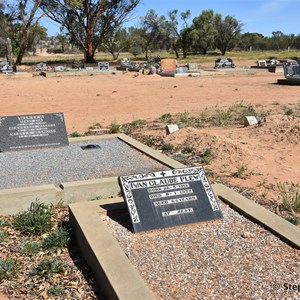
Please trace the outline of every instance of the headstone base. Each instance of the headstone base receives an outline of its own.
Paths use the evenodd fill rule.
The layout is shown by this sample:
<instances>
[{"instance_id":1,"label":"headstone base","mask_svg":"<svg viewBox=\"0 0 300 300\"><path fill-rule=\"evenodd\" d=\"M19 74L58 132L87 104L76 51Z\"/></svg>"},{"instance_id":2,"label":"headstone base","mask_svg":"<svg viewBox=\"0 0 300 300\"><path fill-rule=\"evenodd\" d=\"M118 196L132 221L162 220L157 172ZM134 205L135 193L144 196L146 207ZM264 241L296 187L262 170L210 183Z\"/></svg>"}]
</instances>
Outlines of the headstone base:
<instances>
[{"instance_id":1,"label":"headstone base","mask_svg":"<svg viewBox=\"0 0 300 300\"><path fill-rule=\"evenodd\" d=\"M300 79L278 79L277 82L277 84L284 85L291 85L300 86Z\"/></svg>"}]
</instances>

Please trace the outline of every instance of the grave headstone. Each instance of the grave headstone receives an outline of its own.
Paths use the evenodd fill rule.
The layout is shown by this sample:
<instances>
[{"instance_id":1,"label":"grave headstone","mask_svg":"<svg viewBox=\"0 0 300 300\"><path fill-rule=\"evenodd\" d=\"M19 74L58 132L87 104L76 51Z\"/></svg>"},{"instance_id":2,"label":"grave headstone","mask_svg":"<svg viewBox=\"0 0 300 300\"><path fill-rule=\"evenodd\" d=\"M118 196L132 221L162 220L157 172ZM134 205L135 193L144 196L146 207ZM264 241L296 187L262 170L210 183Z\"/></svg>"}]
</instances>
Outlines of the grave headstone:
<instances>
[{"instance_id":1,"label":"grave headstone","mask_svg":"<svg viewBox=\"0 0 300 300\"><path fill-rule=\"evenodd\" d=\"M267 67L267 63L266 60L258 60L257 62L257 66L260 67Z\"/></svg>"},{"instance_id":2,"label":"grave headstone","mask_svg":"<svg viewBox=\"0 0 300 300\"><path fill-rule=\"evenodd\" d=\"M22 115L14 116L0 116L0 152L14 150L18 150L53 147L66 146L68 145L68 140L63 113L49 113L45 114Z\"/></svg>"},{"instance_id":3,"label":"grave headstone","mask_svg":"<svg viewBox=\"0 0 300 300\"><path fill-rule=\"evenodd\" d=\"M176 72L179 73L187 73L188 71L188 67L182 66L180 66L176 68Z\"/></svg>"},{"instance_id":4,"label":"grave headstone","mask_svg":"<svg viewBox=\"0 0 300 300\"><path fill-rule=\"evenodd\" d=\"M81 59L80 61L75 60L73 61L72 62L72 69L83 69L84 67L84 63Z\"/></svg>"},{"instance_id":5,"label":"grave headstone","mask_svg":"<svg viewBox=\"0 0 300 300\"><path fill-rule=\"evenodd\" d=\"M283 65L285 77L287 79L294 79L299 80L300 78L300 61L286 61L288 62L284 62Z\"/></svg>"},{"instance_id":6,"label":"grave headstone","mask_svg":"<svg viewBox=\"0 0 300 300\"><path fill-rule=\"evenodd\" d=\"M223 217L221 211L205 173L203 167L192 167L194 168L175 169L171 170L126 176L120 176L119 181L129 212L133 227L135 233L144 231L164 228L218 219Z\"/></svg>"},{"instance_id":7,"label":"grave headstone","mask_svg":"<svg viewBox=\"0 0 300 300\"><path fill-rule=\"evenodd\" d=\"M215 70L217 68L235 68L235 64L234 64L232 59L230 58L220 58L216 60L215 61L215 68L214 66Z\"/></svg>"},{"instance_id":8,"label":"grave headstone","mask_svg":"<svg viewBox=\"0 0 300 300\"><path fill-rule=\"evenodd\" d=\"M109 62L98 62L99 70L109 70Z\"/></svg>"},{"instance_id":9,"label":"grave headstone","mask_svg":"<svg viewBox=\"0 0 300 300\"><path fill-rule=\"evenodd\" d=\"M167 72L176 72L177 64L177 60L175 59L165 58L167 59L161 59L161 67L162 71Z\"/></svg>"},{"instance_id":10,"label":"grave headstone","mask_svg":"<svg viewBox=\"0 0 300 300\"><path fill-rule=\"evenodd\" d=\"M55 72L61 72L66 71L66 67L62 66L56 66L54 69Z\"/></svg>"},{"instance_id":11,"label":"grave headstone","mask_svg":"<svg viewBox=\"0 0 300 300\"><path fill-rule=\"evenodd\" d=\"M16 72L16 68L15 65L13 65L10 63L6 61L1 61L0 64L0 74L1 72L5 73L9 73Z\"/></svg>"},{"instance_id":12,"label":"grave headstone","mask_svg":"<svg viewBox=\"0 0 300 300\"><path fill-rule=\"evenodd\" d=\"M167 125L166 128L166 134L168 135L173 133L174 132L178 131L179 129L177 124L169 124L171 125Z\"/></svg>"},{"instance_id":13,"label":"grave headstone","mask_svg":"<svg viewBox=\"0 0 300 300\"><path fill-rule=\"evenodd\" d=\"M196 63L189 63L188 66L188 70L193 71L194 70L198 70L198 64Z\"/></svg>"},{"instance_id":14,"label":"grave headstone","mask_svg":"<svg viewBox=\"0 0 300 300\"><path fill-rule=\"evenodd\" d=\"M244 126L248 126L257 125L258 123L258 122L255 116L245 116L244 121Z\"/></svg>"}]
</instances>

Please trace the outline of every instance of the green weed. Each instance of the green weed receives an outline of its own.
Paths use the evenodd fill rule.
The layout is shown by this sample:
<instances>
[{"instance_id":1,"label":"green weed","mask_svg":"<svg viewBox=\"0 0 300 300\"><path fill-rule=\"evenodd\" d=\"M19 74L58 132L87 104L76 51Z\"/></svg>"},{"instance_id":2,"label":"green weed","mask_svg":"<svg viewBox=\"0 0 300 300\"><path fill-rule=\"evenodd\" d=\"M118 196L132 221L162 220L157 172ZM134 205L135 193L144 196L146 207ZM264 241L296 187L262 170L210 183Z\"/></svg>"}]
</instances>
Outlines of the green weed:
<instances>
[{"instance_id":1,"label":"green weed","mask_svg":"<svg viewBox=\"0 0 300 300\"><path fill-rule=\"evenodd\" d=\"M294 213L299 213L300 211L300 185L292 182L290 183L285 182L281 183L277 183L277 191L282 201L283 208Z\"/></svg>"},{"instance_id":2,"label":"green weed","mask_svg":"<svg viewBox=\"0 0 300 300\"><path fill-rule=\"evenodd\" d=\"M159 117L159 119L161 122L168 123L172 121L172 117L171 113L167 113L163 114L163 115Z\"/></svg>"},{"instance_id":3,"label":"green weed","mask_svg":"<svg viewBox=\"0 0 300 300\"><path fill-rule=\"evenodd\" d=\"M67 265L59 259L55 258L47 258L40 262L35 269L32 270L30 274L33 275L37 275L47 278L53 277L52 276L57 273L62 273L64 272Z\"/></svg>"},{"instance_id":4,"label":"green weed","mask_svg":"<svg viewBox=\"0 0 300 300\"><path fill-rule=\"evenodd\" d=\"M38 253L40 249L41 245L41 243L33 240L32 239L28 239L30 240L25 241L21 246L20 252L28 256L31 256Z\"/></svg>"},{"instance_id":5,"label":"green weed","mask_svg":"<svg viewBox=\"0 0 300 300\"><path fill-rule=\"evenodd\" d=\"M288 116L292 115L294 111L293 110L292 108L289 108L285 109L285 110L284 114Z\"/></svg>"},{"instance_id":6,"label":"green weed","mask_svg":"<svg viewBox=\"0 0 300 300\"><path fill-rule=\"evenodd\" d=\"M19 230L23 232L28 234L37 235L45 233L51 230L53 225L52 218L54 214L51 208L46 204L42 203L38 202L33 202L28 210L17 215L15 217L13 220L13 225Z\"/></svg>"},{"instance_id":7,"label":"green weed","mask_svg":"<svg viewBox=\"0 0 300 300\"><path fill-rule=\"evenodd\" d=\"M174 149L174 145L170 143L164 143L162 146L162 150L167 151L172 151Z\"/></svg>"},{"instance_id":8,"label":"green weed","mask_svg":"<svg viewBox=\"0 0 300 300\"><path fill-rule=\"evenodd\" d=\"M70 134L69 136L73 138L78 137L80 137L81 136L79 132L77 131L75 131L71 133Z\"/></svg>"},{"instance_id":9,"label":"green weed","mask_svg":"<svg viewBox=\"0 0 300 300\"><path fill-rule=\"evenodd\" d=\"M56 286L50 287L48 290L48 295L53 296L59 296L63 294L64 293L64 289L61 287L57 285Z\"/></svg>"},{"instance_id":10,"label":"green weed","mask_svg":"<svg viewBox=\"0 0 300 300\"><path fill-rule=\"evenodd\" d=\"M129 124L133 127L138 127L146 124L146 120L138 119L133 121Z\"/></svg>"},{"instance_id":11,"label":"green weed","mask_svg":"<svg viewBox=\"0 0 300 300\"><path fill-rule=\"evenodd\" d=\"M114 122L110 124L110 133L112 134L120 132L121 125L116 123L117 122Z\"/></svg>"},{"instance_id":12,"label":"green weed","mask_svg":"<svg viewBox=\"0 0 300 300\"><path fill-rule=\"evenodd\" d=\"M245 173L247 169L248 168L244 165L240 165L239 167L238 165L237 171L236 171L231 174L233 178L234 177L237 178L244 179L246 178L246 174Z\"/></svg>"},{"instance_id":13,"label":"green weed","mask_svg":"<svg viewBox=\"0 0 300 300\"><path fill-rule=\"evenodd\" d=\"M8 239L9 233L7 230L3 230L5 231L0 231L0 242L3 242Z\"/></svg>"},{"instance_id":14,"label":"green weed","mask_svg":"<svg viewBox=\"0 0 300 300\"><path fill-rule=\"evenodd\" d=\"M5 259L1 258L0 259L0 281L4 279L9 279L13 277L16 274L17 270L17 262L15 258L10 257Z\"/></svg>"},{"instance_id":15,"label":"green weed","mask_svg":"<svg viewBox=\"0 0 300 300\"><path fill-rule=\"evenodd\" d=\"M194 147L193 146L185 145L183 149L182 148L182 153L189 154L193 152L194 151Z\"/></svg>"},{"instance_id":16,"label":"green weed","mask_svg":"<svg viewBox=\"0 0 300 300\"><path fill-rule=\"evenodd\" d=\"M42 248L50 252L57 252L57 251L62 249L68 247L69 242L70 240L70 236L69 231L63 228L58 229L58 230L50 232L49 234L42 243Z\"/></svg>"},{"instance_id":17,"label":"green weed","mask_svg":"<svg viewBox=\"0 0 300 300\"><path fill-rule=\"evenodd\" d=\"M202 154L201 156L202 158L202 162L205 164L211 164L212 161L214 157L214 154L213 149L209 148L206 148Z\"/></svg>"}]
</instances>

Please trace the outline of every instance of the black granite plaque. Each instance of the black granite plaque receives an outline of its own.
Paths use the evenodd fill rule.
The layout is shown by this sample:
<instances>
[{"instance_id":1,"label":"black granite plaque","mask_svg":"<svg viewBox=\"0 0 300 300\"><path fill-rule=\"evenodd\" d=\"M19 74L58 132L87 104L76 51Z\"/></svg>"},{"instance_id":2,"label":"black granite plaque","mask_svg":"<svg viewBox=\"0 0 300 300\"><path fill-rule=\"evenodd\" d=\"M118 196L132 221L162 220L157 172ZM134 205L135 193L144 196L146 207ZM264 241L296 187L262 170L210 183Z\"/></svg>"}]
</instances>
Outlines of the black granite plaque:
<instances>
[{"instance_id":1,"label":"black granite plaque","mask_svg":"<svg viewBox=\"0 0 300 300\"><path fill-rule=\"evenodd\" d=\"M286 79L300 79L300 61L288 61L283 63L284 71L284 72Z\"/></svg>"},{"instance_id":2,"label":"black granite plaque","mask_svg":"<svg viewBox=\"0 0 300 300\"><path fill-rule=\"evenodd\" d=\"M220 209L207 178L203 167L178 169L119 177L119 183L129 211L133 227L134 233L150 230L176 226L217 219L223 217Z\"/></svg>"},{"instance_id":3,"label":"black granite plaque","mask_svg":"<svg viewBox=\"0 0 300 300\"><path fill-rule=\"evenodd\" d=\"M109 70L109 62L98 62L99 70Z\"/></svg>"},{"instance_id":4,"label":"black granite plaque","mask_svg":"<svg viewBox=\"0 0 300 300\"><path fill-rule=\"evenodd\" d=\"M29 149L55 147L64 146L68 146L68 140L63 113L48 113L46 114L20 115L18 116L4 116L0 117L0 152L4 151Z\"/></svg>"}]
</instances>

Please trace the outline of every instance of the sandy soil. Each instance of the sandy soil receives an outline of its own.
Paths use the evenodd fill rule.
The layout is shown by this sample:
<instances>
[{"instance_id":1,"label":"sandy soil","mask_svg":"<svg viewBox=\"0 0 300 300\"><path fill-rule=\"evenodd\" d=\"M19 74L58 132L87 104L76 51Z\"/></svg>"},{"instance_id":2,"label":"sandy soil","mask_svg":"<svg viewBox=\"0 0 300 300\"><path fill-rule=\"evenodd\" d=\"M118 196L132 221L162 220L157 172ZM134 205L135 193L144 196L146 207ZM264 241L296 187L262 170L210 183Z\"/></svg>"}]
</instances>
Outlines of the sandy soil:
<instances>
[{"instance_id":1,"label":"sandy soil","mask_svg":"<svg viewBox=\"0 0 300 300\"><path fill-rule=\"evenodd\" d=\"M300 87L277 85L277 79L284 78L283 73L269 73L265 71L251 72L231 72L227 74L213 74L208 76L181 78L161 77L157 75L134 77L133 73L118 75L109 75L49 77L38 77L7 80L0 80L1 98L0 116L54 112L64 112L68 132L78 131L84 133L92 124L99 123L107 127L113 122L120 124L138 119L152 120L166 113L172 114L186 112L198 117L206 109L210 110L227 107L240 102L251 105L257 110L264 112L267 116L263 126L243 128L239 126L202 128L198 129L186 128L167 137L162 132L158 133L178 147L189 141L200 153L206 148L213 148L215 157L207 168L214 172L221 181L248 190L253 189L266 200L275 200L274 187L279 182L287 181L300 182L300 118L284 115L285 108L293 108L294 115L300 113ZM246 167L244 179L231 177L231 174L241 165Z\"/></svg>"}]
</instances>

